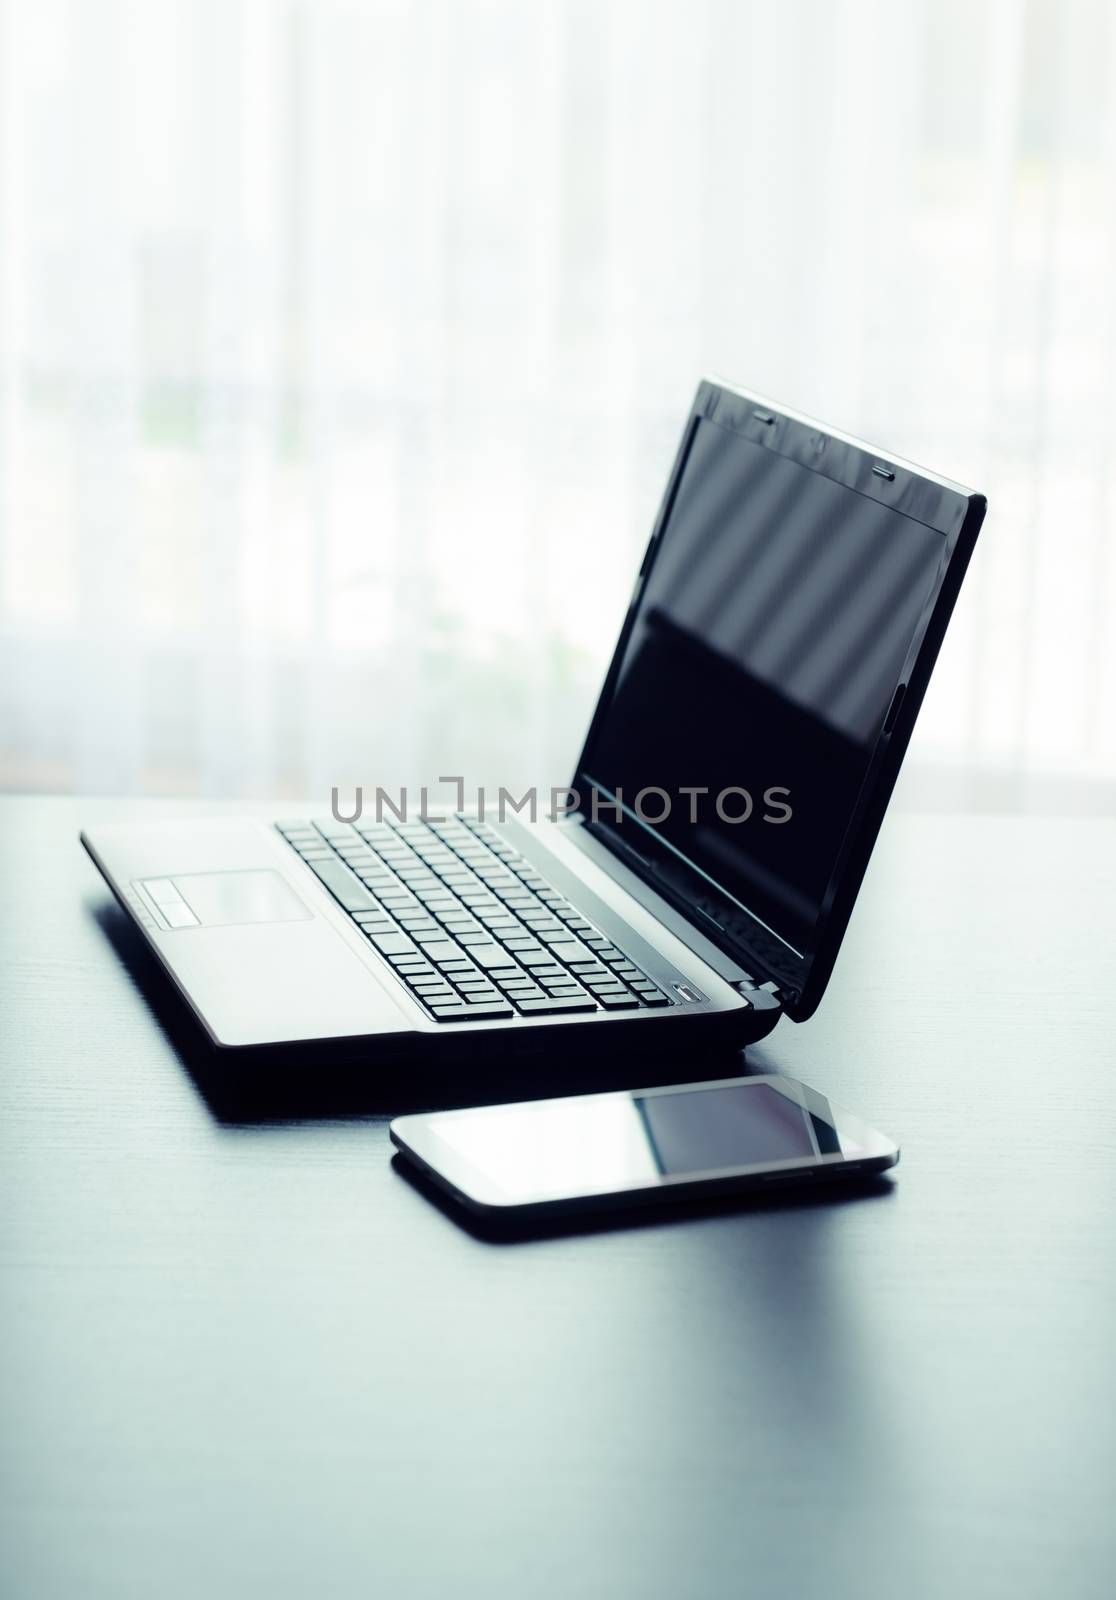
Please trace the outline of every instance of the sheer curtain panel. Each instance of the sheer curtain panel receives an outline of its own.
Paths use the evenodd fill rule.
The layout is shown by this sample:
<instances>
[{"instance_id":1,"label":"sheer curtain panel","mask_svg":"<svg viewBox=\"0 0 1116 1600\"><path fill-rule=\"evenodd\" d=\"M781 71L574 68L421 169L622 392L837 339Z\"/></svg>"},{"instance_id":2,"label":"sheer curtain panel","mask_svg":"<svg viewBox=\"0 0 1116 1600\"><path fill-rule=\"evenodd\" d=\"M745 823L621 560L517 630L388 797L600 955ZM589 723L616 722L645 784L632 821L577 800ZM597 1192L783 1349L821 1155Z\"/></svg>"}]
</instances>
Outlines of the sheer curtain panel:
<instances>
[{"instance_id":1,"label":"sheer curtain panel","mask_svg":"<svg viewBox=\"0 0 1116 1600\"><path fill-rule=\"evenodd\" d=\"M987 491L993 508L913 750L907 797L936 804L1108 806L1116 785L1116 494L1112 463L1116 353L1116 8L1099 0L786 0L64 0L0 0L0 784L23 789L327 797L329 785L417 783L458 771L474 782L561 783L568 775L696 380L705 370L739 381Z\"/></svg>"}]
</instances>

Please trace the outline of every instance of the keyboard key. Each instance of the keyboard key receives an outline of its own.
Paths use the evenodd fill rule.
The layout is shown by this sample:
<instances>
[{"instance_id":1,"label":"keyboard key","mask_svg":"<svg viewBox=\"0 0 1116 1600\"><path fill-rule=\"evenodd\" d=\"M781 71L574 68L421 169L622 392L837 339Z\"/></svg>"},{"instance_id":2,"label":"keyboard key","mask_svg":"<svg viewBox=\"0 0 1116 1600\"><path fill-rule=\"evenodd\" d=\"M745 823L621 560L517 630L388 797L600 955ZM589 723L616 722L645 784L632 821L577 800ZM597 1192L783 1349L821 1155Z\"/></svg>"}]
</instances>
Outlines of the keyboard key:
<instances>
[{"instance_id":1,"label":"keyboard key","mask_svg":"<svg viewBox=\"0 0 1116 1600\"><path fill-rule=\"evenodd\" d=\"M509 967L516 965L513 956L496 944L491 943L485 944L472 943L468 946L470 957L480 966L486 968Z\"/></svg>"},{"instance_id":2,"label":"keyboard key","mask_svg":"<svg viewBox=\"0 0 1116 1600\"><path fill-rule=\"evenodd\" d=\"M475 971L476 967L471 959L472 951L452 944L449 953L444 955L437 952L432 953L429 946L423 948L422 954L428 959L432 959L439 968L445 970L451 965L459 970L469 969Z\"/></svg>"},{"instance_id":3,"label":"keyboard key","mask_svg":"<svg viewBox=\"0 0 1116 1600\"><path fill-rule=\"evenodd\" d=\"M589 953L585 947L578 942L558 941L545 941L549 944L550 956L566 963L574 961L588 959Z\"/></svg>"},{"instance_id":4,"label":"keyboard key","mask_svg":"<svg viewBox=\"0 0 1116 1600\"><path fill-rule=\"evenodd\" d=\"M309 864L322 883L346 911L353 912L378 909L378 901L336 857L328 861L314 861Z\"/></svg>"},{"instance_id":5,"label":"keyboard key","mask_svg":"<svg viewBox=\"0 0 1116 1600\"><path fill-rule=\"evenodd\" d=\"M399 933L371 935L372 942L379 951L393 961L400 957L408 956L417 957L419 953L411 940L404 935Z\"/></svg>"},{"instance_id":6,"label":"keyboard key","mask_svg":"<svg viewBox=\"0 0 1116 1600\"><path fill-rule=\"evenodd\" d=\"M467 1002L464 1008L463 1019L471 1021L480 1018L502 1018L515 1016L514 1010L508 1001L500 999L471 1002Z\"/></svg>"},{"instance_id":7,"label":"keyboard key","mask_svg":"<svg viewBox=\"0 0 1116 1600\"><path fill-rule=\"evenodd\" d=\"M433 960L436 966L443 970L456 967L461 970L470 965L465 952L461 948L450 944L448 954L434 953L429 946L424 946L424 953Z\"/></svg>"},{"instance_id":8,"label":"keyboard key","mask_svg":"<svg viewBox=\"0 0 1116 1600\"><path fill-rule=\"evenodd\" d=\"M540 1014L593 1011L597 1009L596 1001L586 994L579 996L548 996L541 1000L525 1000L517 1002L518 1008L524 1014Z\"/></svg>"},{"instance_id":9,"label":"keyboard key","mask_svg":"<svg viewBox=\"0 0 1116 1600\"><path fill-rule=\"evenodd\" d=\"M597 993L597 998L602 1007L610 1011L626 1009L626 1010L639 1009L641 1003L635 996L628 994L608 992L610 993Z\"/></svg>"},{"instance_id":10,"label":"keyboard key","mask_svg":"<svg viewBox=\"0 0 1116 1600\"><path fill-rule=\"evenodd\" d=\"M658 991L653 994L641 994L639 1002L642 1007L660 1007L669 1005L671 1003L666 995Z\"/></svg>"}]
</instances>

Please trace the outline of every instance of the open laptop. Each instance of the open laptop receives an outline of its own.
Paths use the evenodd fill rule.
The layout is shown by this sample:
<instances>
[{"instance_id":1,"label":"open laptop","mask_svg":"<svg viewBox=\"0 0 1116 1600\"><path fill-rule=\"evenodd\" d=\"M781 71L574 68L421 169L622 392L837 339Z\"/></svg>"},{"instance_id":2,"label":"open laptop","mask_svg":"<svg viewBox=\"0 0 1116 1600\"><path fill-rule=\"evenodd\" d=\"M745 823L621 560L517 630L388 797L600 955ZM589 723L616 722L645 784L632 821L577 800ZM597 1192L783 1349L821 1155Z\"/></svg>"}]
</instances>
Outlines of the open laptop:
<instances>
[{"instance_id":1,"label":"open laptop","mask_svg":"<svg viewBox=\"0 0 1116 1600\"><path fill-rule=\"evenodd\" d=\"M801 1022L822 998L985 510L985 498L745 391L705 380L700 383L575 775L558 805L476 816L387 805L348 824L325 807L271 819L247 817L96 826L81 834L86 849L217 1045L233 1051L348 1039L380 1055L591 1045L642 1042L754 1041L784 1014Z\"/></svg>"}]
</instances>

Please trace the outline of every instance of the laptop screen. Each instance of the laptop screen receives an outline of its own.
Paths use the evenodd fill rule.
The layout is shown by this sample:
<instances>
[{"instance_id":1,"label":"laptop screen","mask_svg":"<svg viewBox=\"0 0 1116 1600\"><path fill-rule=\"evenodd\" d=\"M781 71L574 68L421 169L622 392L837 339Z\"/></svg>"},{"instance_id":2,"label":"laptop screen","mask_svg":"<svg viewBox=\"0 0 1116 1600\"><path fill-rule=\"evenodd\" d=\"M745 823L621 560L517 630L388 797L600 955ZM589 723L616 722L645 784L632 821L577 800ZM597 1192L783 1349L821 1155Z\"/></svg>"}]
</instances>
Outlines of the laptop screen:
<instances>
[{"instance_id":1,"label":"laptop screen","mask_svg":"<svg viewBox=\"0 0 1116 1600\"><path fill-rule=\"evenodd\" d=\"M808 952L831 876L914 635L947 555L943 533L704 416L697 423L621 658L582 760L582 780L598 791L601 821L612 825L621 804L624 841L640 851L648 834L687 864L799 955Z\"/></svg>"}]
</instances>

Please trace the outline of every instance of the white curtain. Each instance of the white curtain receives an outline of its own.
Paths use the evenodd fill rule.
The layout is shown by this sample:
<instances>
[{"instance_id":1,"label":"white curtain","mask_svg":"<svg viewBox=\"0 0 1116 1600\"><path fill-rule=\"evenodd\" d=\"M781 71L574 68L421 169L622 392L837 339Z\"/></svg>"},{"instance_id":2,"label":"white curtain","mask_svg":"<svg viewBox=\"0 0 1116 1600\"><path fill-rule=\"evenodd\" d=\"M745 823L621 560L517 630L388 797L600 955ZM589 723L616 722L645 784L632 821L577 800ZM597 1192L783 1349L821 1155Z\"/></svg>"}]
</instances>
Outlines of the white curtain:
<instances>
[{"instance_id":1,"label":"white curtain","mask_svg":"<svg viewBox=\"0 0 1116 1600\"><path fill-rule=\"evenodd\" d=\"M1116 406L1116 6L1091 0L316 0L0 0L0 785L25 789L327 797L329 785L417 783L458 771L476 782L560 783L569 775L697 377L707 371L733 378L988 492L992 509L912 752L918 796L982 804L1109 804L1116 785Z\"/></svg>"}]
</instances>

